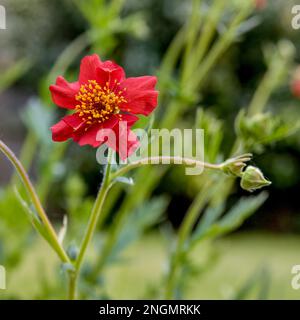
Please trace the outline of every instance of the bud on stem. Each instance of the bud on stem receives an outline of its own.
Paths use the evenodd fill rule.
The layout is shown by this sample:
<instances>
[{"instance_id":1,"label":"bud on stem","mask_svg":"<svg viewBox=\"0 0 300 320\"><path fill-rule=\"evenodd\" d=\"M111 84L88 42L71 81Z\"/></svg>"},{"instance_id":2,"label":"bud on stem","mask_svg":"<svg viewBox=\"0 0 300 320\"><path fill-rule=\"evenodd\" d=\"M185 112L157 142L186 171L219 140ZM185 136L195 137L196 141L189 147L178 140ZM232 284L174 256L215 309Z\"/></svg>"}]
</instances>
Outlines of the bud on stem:
<instances>
[{"instance_id":1,"label":"bud on stem","mask_svg":"<svg viewBox=\"0 0 300 320\"><path fill-rule=\"evenodd\" d=\"M267 186L271 184L271 182L266 179L261 171L261 170L256 167L252 166L248 166L243 173L242 176L240 184L242 188L246 190L251 192L257 189Z\"/></svg>"},{"instance_id":2,"label":"bud on stem","mask_svg":"<svg viewBox=\"0 0 300 320\"><path fill-rule=\"evenodd\" d=\"M247 153L227 160L222 164L222 169L226 174L238 177L242 177L244 168L246 167L246 162L250 161L252 157L252 155L251 153Z\"/></svg>"}]
</instances>

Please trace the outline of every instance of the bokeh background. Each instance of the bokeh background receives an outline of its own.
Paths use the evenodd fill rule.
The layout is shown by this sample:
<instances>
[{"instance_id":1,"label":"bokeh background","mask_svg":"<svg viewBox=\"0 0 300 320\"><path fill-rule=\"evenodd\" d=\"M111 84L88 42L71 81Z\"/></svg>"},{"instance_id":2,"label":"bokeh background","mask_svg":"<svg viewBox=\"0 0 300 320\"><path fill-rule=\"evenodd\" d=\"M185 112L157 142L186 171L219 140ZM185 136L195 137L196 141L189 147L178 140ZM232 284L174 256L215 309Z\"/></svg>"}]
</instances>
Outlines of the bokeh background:
<instances>
[{"instance_id":1,"label":"bokeh background","mask_svg":"<svg viewBox=\"0 0 300 320\"><path fill-rule=\"evenodd\" d=\"M122 6L118 19L109 20L109 13L102 12L91 21L88 9L89 5L98 1L46 0L10 0L1 2L7 10L7 30L0 30L0 137L20 156L29 125L41 118L47 119L35 127L52 143L48 127L42 127L44 123L52 123L63 113L51 103L46 84L52 69L61 53L77 38L93 29L102 31L101 38L90 42L78 55L76 44L70 50L69 56L75 55L68 67L66 75L69 80L76 78L80 58L90 52L96 52L103 58L112 59L124 67L128 76L148 74L157 74L167 49L175 35L189 18L192 1L166 0L127 0ZM199 266L195 280L188 284L186 298L300 298L300 292L291 288L291 267L300 263L300 205L299 201L300 179L300 136L297 132L275 143L268 144L261 153L254 150L254 162L272 182L267 200L242 226L228 235L213 242L205 243L191 255ZM282 40L289 40L295 47L295 57L290 71L268 100L267 108L290 124L300 117L300 101L291 88L297 66L300 61L300 30L293 30L291 26L291 7L298 1L272 0L255 10L248 24L248 30L225 52L205 79L198 104L223 122L223 134L222 153L228 153L234 141L234 120L240 109L246 106L267 69L265 51L268 44L275 44ZM177 230L197 191L197 182L182 174L179 168L171 168L160 180L152 193L156 196L163 194L168 200L163 218L152 226L140 239L125 250L123 262L113 266L106 271L107 288L105 294L118 298L138 298L155 296L155 286L160 283L164 267L164 255L170 245L169 239L161 233L161 229ZM3 225L0 229L0 264L7 266L8 290L0 292L0 298L52 298L59 290L53 270L56 263L43 242L21 225L28 223L11 197L9 204L0 205L0 218ZM60 222L68 207L76 206L76 193L83 194L85 199L92 199L96 194L101 176L92 148L68 144L62 159L56 163L52 172L55 178L44 201L52 220ZM53 153L43 153L43 146L29 143L26 152L33 156L30 173L34 180L41 174L47 175L47 167L43 172L43 157L52 157ZM12 177L13 170L5 160L1 158L0 169L1 196ZM195 109L187 111L179 121L179 126L188 127L192 125ZM228 199L229 205L246 194L237 184ZM110 227L123 196L120 196L104 225ZM204 10L212 5L210 1L203 1ZM73 217L80 225L81 217ZM47 109L41 109L40 104L47 105ZM86 200L86 206L90 207L90 201ZM76 212L86 217L87 213ZM141 285L132 285L133 281Z\"/></svg>"}]
</instances>

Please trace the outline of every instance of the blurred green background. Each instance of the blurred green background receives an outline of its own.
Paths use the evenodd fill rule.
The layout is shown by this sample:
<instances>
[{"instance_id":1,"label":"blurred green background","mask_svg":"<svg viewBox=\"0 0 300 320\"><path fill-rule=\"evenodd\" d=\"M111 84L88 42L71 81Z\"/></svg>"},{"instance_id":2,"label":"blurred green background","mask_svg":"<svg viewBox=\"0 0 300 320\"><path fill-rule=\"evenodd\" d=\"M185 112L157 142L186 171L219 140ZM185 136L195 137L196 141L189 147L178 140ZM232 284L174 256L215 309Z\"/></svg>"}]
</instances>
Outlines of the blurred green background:
<instances>
[{"instance_id":1,"label":"blurred green background","mask_svg":"<svg viewBox=\"0 0 300 320\"><path fill-rule=\"evenodd\" d=\"M254 162L272 182L266 202L235 232L212 243L208 242L193 252L193 259L201 265L194 280L187 283L187 298L299 298L300 292L292 289L290 284L292 266L300 263L300 205L299 201L300 179L300 137L298 133L266 146L263 152L255 152ZM81 34L89 31L93 22L87 18L90 1L9 0L1 2L7 10L7 30L0 30L0 73L4 83L0 95L0 136L16 153L20 153L29 121L26 107L43 104L49 105L48 112L40 113L51 125L62 112L53 105L46 89L47 77L62 51ZM235 118L241 108L248 104L251 96L267 69L264 51L267 45L285 39L291 40L296 49L294 65L284 82L273 93L266 106L274 114L279 115L288 123L300 118L300 100L291 93L292 74L300 61L300 30L293 30L291 26L291 7L298 1L272 0L267 3L266 7L255 12L246 26L249 30L241 35L221 58L205 79L201 92L201 100L198 104L217 118L224 120L222 151L228 153L233 143ZM127 0L120 11L120 20L105 21L106 13L95 17L94 28L102 30L100 39L87 43L85 49L73 59L65 76L70 80L76 78L80 59L90 51L99 53L102 59L112 59L124 67L128 76L156 74L167 49L175 35L189 16L192 1L168 0ZM107 271L107 291L103 293L115 298L138 298L155 296L156 285L160 281L164 265L164 254L169 244L167 238L161 235L160 230L165 225L176 230L180 224L197 191L197 181L181 174L181 169L173 168L166 173L155 188L154 195L164 194L169 201L163 219L150 228L145 236L126 250L122 263L112 267ZM0 218L9 219L9 230L2 233L0 238L7 237L0 246L0 264L16 266L8 269L8 290L0 293L0 297L42 298L55 296L53 292L59 290L51 266L55 264L54 259L34 236L25 237L32 249L23 257L16 253L21 246L15 238L25 239L20 223L27 223L15 207L2 205L0 209ZM45 201L53 220L59 221L69 205L66 198L74 186L89 199L96 194L101 175L92 148L69 144L62 160L54 168L55 179ZM0 160L0 182L3 187L10 181L12 172L9 164ZM180 119L180 126L189 127L193 123L195 109L190 109ZM246 194L236 185L228 200L227 207ZM37 177L43 162L34 158L30 171L33 178ZM8 261L4 249L1 257L1 245L16 248ZM218 26L219 32L228 18L226 14ZM117 210L113 210L105 225L110 224ZM37 281L45 282L42 293L38 285L32 284ZM211 5L211 1L203 1L204 12ZM51 140L48 128L42 128L45 135ZM70 182L62 192L60 188L69 178ZM37 154L44 150L40 147L31 151ZM76 42L69 54L76 53ZM140 286L131 286L135 280Z\"/></svg>"}]
</instances>

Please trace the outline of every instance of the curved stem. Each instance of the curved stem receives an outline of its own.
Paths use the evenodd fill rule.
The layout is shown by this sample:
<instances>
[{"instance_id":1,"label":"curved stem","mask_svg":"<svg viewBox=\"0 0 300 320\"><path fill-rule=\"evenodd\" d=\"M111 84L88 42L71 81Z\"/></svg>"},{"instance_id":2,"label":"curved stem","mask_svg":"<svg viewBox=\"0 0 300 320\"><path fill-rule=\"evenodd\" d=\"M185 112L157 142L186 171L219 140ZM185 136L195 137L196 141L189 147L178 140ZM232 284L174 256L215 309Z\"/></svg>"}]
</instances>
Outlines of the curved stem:
<instances>
[{"instance_id":1,"label":"curved stem","mask_svg":"<svg viewBox=\"0 0 300 320\"><path fill-rule=\"evenodd\" d=\"M30 130L27 135L23 143L19 157L20 160L19 160L22 164L25 170L29 170L31 164L36 150L37 138L35 134L32 130ZM16 181L18 177L17 173L15 173L14 175L13 173L11 180L11 184L16 184Z\"/></svg>"},{"instance_id":2,"label":"curved stem","mask_svg":"<svg viewBox=\"0 0 300 320\"><path fill-rule=\"evenodd\" d=\"M70 263L70 260L63 248L60 244L58 240L57 235L54 229L45 212L38 196L24 168L21 163L10 149L0 140L0 149L8 159L13 165L17 171L23 183L25 188L28 193L35 208L47 231L51 240L51 244L62 261L66 263Z\"/></svg>"},{"instance_id":3,"label":"curved stem","mask_svg":"<svg viewBox=\"0 0 300 320\"><path fill-rule=\"evenodd\" d=\"M156 156L152 157L149 157L145 158L129 163L128 165L123 167L111 175L111 179L121 176L125 174L135 168L139 167L143 165L154 164L175 164L177 163L189 165L193 165L198 167L202 167L212 169L218 170L222 169L223 163L219 164L213 164L193 159L176 156Z\"/></svg>"},{"instance_id":4,"label":"curved stem","mask_svg":"<svg viewBox=\"0 0 300 320\"><path fill-rule=\"evenodd\" d=\"M158 162L167 161L167 159L169 163L179 162L184 163L190 165L194 165L203 166L211 169L222 170L224 163L218 164L212 164L192 159L187 158L175 157L163 156L153 157L141 159L137 161L130 163L126 166L111 174L111 180L116 178L125 174L131 170L140 166L151 164L151 162ZM124 223L125 215L132 203L127 204L126 210L121 210L117 216L110 232L107 240L102 251L102 253L95 265L94 270L90 277L91 282L92 280L93 282L102 271L111 250L117 240L118 235ZM148 179L144 184L144 189L148 190L148 183L152 183L152 179ZM137 181L137 185L140 183ZM136 201L136 197L135 199L132 201ZM144 195L141 196L144 197Z\"/></svg>"}]
</instances>

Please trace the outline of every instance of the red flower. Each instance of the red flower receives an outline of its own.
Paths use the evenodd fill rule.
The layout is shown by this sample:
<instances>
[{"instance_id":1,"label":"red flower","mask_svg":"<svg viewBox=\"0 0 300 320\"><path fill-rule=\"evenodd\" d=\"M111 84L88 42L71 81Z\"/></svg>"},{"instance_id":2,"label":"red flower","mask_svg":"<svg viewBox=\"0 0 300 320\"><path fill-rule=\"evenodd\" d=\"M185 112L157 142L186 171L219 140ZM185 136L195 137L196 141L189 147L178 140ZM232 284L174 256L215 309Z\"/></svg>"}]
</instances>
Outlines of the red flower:
<instances>
[{"instance_id":1,"label":"red flower","mask_svg":"<svg viewBox=\"0 0 300 320\"><path fill-rule=\"evenodd\" d=\"M56 85L51 85L50 89L54 103L60 107L74 110L74 113L66 116L51 128L52 132L52 139L55 141L64 141L71 138L80 145L89 145L97 147L106 142L111 147L115 149L120 155L122 159L126 158L135 150L138 145L137 137L130 130L131 126L138 120L137 114L148 115L154 110L157 105L158 92L154 89L157 81L156 77L148 76L126 78L123 68L111 61L101 61L98 55L94 55L84 57L81 62L79 78L77 82L69 83L63 77L59 76L56 81ZM115 134L117 144L114 146L106 140L96 136L104 129L111 129Z\"/></svg>"}]
</instances>

